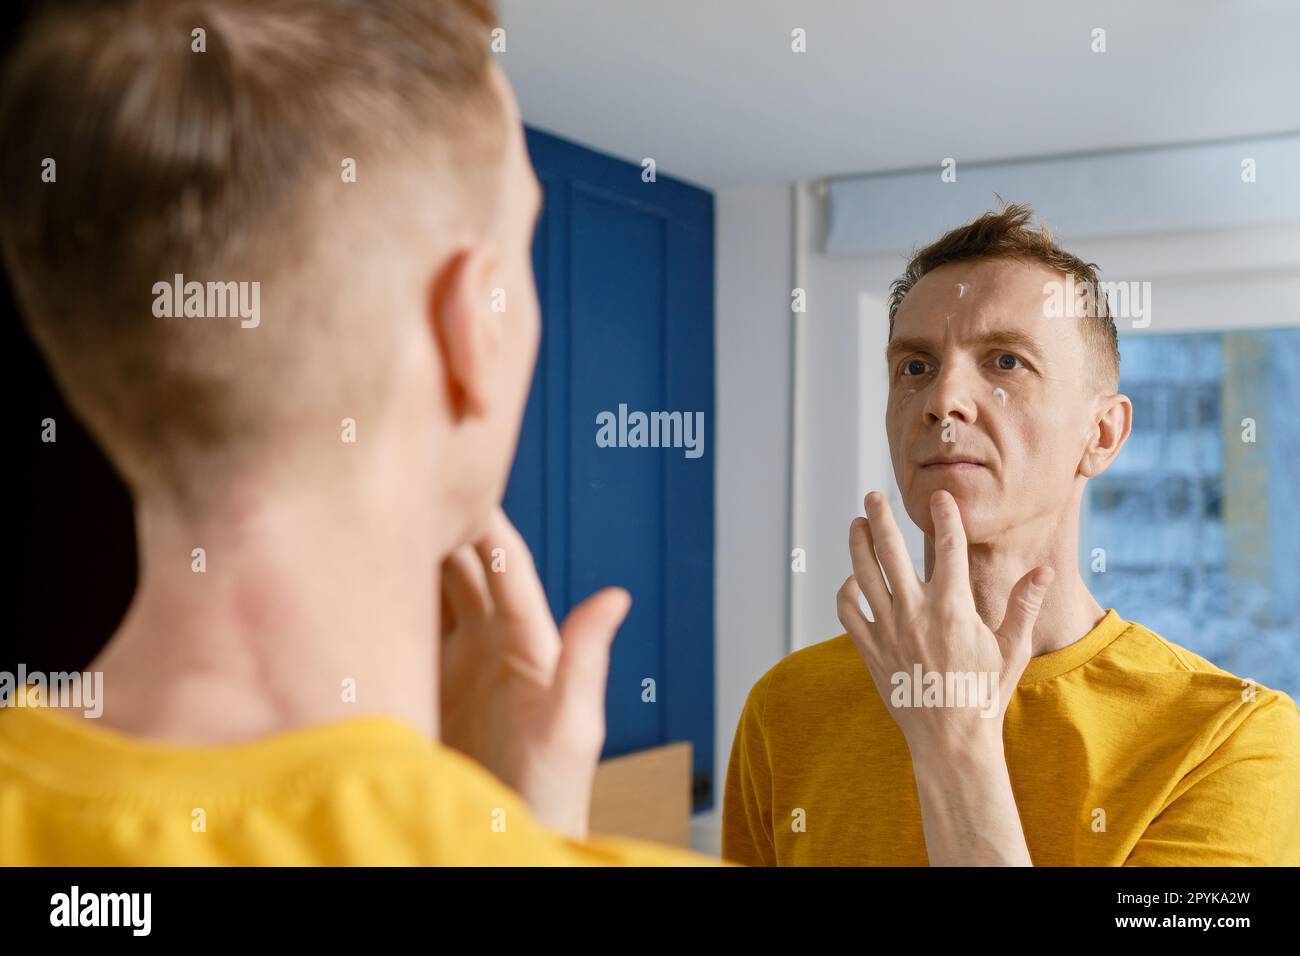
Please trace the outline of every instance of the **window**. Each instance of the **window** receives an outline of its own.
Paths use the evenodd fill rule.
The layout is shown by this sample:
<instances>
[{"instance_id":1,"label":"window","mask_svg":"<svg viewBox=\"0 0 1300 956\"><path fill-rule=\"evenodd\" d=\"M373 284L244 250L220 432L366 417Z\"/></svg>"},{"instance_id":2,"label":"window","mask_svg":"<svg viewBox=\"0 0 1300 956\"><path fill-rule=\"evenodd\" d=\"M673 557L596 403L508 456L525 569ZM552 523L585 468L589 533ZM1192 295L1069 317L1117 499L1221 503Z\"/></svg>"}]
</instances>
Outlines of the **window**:
<instances>
[{"instance_id":1,"label":"window","mask_svg":"<svg viewBox=\"0 0 1300 956\"><path fill-rule=\"evenodd\" d=\"M1300 699L1300 407L1300 328L1261 331L1198 333L1123 338L1121 390L1133 400L1135 420L1130 440L1108 472L1089 482L1081 544L1083 574L1097 600L1231 672Z\"/></svg>"}]
</instances>

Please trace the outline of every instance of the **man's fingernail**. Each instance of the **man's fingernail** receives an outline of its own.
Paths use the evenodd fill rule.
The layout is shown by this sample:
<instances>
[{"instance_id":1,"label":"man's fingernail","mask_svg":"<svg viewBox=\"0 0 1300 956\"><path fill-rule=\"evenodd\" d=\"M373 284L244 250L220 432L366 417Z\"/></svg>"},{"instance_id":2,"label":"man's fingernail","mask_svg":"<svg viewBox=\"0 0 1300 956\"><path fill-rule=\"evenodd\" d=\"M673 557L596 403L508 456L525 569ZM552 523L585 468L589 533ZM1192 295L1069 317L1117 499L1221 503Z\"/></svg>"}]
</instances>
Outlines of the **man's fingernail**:
<instances>
[{"instance_id":1,"label":"man's fingernail","mask_svg":"<svg viewBox=\"0 0 1300 956\"><path fill-rule=\"evenodd\" d=\"M1031 583L1038 588L1046 588L1053 578L1053 572L1049 569L1039 568L1031 579Z\"/></svg>"}]
</instances>

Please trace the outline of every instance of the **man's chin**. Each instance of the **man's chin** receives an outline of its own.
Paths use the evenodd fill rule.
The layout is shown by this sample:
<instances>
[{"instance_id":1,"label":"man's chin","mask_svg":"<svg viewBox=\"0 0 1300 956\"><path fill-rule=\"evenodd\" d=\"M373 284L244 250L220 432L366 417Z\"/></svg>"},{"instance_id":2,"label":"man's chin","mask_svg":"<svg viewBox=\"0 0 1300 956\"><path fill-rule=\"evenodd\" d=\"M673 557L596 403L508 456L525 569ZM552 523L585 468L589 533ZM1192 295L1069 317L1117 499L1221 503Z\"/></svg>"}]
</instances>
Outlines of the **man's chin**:
<instances>
[{"instance_id":1,"label":"man's chin","mask_svg":"<svg viewBox=\"0 0 1300 956\"><path fill-rule=\"evenodd\" d=\"M999 503L994 490L987 487L978 488L968 481L925 481L915 483L907 499L907 512L917 526L927 535L934 535L934 526L930 503L931 497L936 490L947 490L956 501L969 544L975 544L983 540L983 532L993 524L994 515L990 513L991 508L996 508Z\"/></svg>"},{"instance_id":2,"label":"man's chin","mask_svg":"<svg viewBox=\"0 0 1300 956\"><path fill-rule=\"evenodd\" d=\"M927 511L929 498L935 491L946 490L956 498L960 505L977 501L987 502L997 491L991 470L981 465L964 464L928 466L920 468L914 473L911 485L912 497L916 500L923 502Z\"/></svg>"}]
</instances>

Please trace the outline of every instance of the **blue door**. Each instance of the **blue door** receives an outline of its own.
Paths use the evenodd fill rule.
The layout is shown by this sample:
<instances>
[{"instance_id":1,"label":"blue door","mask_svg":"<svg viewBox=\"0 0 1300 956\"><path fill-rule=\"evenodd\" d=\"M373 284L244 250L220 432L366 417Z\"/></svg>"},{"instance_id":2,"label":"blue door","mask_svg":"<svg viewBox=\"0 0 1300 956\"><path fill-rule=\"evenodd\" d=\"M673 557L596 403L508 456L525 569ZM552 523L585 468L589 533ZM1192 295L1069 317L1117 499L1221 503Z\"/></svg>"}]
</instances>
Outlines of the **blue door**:
<instances>
[{"instance_id":1,"label":"blue door","mask_svg":"<svg viewBox=\"0 0 1300 956\"><path fill-rule=\"evenodd\" d=\"M694 745L694 807L712 806L714 734L713 593L713 399L714 365L713 276L713 195L662 174L646 183L641 168L547 134L528 130L528 146L546 198L534 243L534 261L543 316L541 351L506 497L506 509L532 548L557 620L591 592L612 584L628 588L633 606L613 646L608 691L606 757L686 739ZM659 448L637 442L635 413L656 417ZM597 438L602 412L617 423L603 434L625 439L612 447ZM687 426L703 421L702 435Z\"/></svg>"}]
</instances>

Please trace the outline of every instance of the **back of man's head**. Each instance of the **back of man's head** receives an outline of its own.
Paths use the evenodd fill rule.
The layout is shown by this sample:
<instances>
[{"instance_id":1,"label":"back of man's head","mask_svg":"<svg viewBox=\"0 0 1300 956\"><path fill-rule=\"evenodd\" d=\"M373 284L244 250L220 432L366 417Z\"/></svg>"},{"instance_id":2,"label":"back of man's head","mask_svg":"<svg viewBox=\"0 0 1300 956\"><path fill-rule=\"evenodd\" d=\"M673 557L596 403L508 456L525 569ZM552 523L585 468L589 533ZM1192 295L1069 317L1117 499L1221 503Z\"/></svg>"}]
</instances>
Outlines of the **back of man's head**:
<instances>
[{"instance_id":1,"label":"back of man's head","mask_svg":"<svg viewBox=\"0 0 1300 956\"><path fill-rule=\"evenodd\" d=\"M336 446L340 419L384 406L391 357L402 349L394 313L422 307L420 278L444 243L481 233L490 221L504 128L501 100L491 81L488 46L496 15L489 0L123 0L97 4L59 3L33 24L8 65L0 111L3 152L0 239L27 323L74 408L83 415L131 485L183 494L196 472L230 469L318 433L303 423L332 421ZM231 311L258 302L259 317Z\"/></svg>"}]
</instances>

